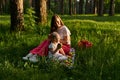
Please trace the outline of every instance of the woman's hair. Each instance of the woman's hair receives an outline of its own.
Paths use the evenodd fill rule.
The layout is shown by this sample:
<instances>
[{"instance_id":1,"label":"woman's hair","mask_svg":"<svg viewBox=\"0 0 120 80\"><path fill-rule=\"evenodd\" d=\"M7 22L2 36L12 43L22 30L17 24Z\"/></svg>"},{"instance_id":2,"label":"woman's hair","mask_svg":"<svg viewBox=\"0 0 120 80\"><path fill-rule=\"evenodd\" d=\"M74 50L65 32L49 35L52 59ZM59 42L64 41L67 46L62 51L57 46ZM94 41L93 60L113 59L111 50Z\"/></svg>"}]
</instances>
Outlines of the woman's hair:
<instances>
[{"instance_id":1,"label":"woman's hair","mask_svg":"<svg viewBox=\"0 0 120 80\"><path fill-rule=\"evenodd\" d=\"M60 20L60 24L63 25L64 25L64 24L61 18L56 14L52 16L51 23L51 29L50 33L51 33L57 30L58 26L57 28L56 23L56 22L58 18Z\"/></svg>"}]
</instances>

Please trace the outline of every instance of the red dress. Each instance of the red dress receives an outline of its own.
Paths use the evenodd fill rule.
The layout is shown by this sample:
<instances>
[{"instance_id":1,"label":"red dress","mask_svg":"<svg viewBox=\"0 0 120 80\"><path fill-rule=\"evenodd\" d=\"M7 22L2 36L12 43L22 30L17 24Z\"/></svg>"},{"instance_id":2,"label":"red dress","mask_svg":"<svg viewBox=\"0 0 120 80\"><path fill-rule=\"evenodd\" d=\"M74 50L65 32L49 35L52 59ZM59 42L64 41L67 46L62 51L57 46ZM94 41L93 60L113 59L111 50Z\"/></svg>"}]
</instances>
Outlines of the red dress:
<instances>
[{"instance_id":1,"label":"red dress","mask_svg":"<svg viewBox=\"0 0 120 80\"><path fill-rule=\"evenodd\" d=\"M31 52L30 53L39 55L40 56L47 56L48 54L48 47L50 43L50 40L46 40L44 41L39 45L33 49L29 51ZM66 55L68 55L71 47L69 47L71 46L67 44L63 44L62 47L62 48Z\"/></svg>"},{"instance_id":2,"label":"red dress","mask_svg":"<svg viewBox=\"0 0 120 80\"><path fill-rule=\"evenodd\" d=\"M44 41L39 45L35 48L30 51L30 53L36 54L40 56L47 56L48 54L48 47L50 43L50 40L46 40Z\"/></svg>"}]
</instances>

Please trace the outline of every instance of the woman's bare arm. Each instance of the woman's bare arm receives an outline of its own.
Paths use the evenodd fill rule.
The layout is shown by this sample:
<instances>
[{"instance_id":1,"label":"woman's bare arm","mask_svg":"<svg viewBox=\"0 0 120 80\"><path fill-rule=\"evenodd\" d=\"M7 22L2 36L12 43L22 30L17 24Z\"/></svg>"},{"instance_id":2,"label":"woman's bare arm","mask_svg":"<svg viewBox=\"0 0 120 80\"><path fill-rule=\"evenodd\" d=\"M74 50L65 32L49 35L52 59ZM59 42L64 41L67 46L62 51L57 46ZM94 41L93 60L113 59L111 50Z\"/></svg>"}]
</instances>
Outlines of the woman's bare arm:
<instances>
[{"instance_id":1,"label":"woman's bare arm","mask_svg":"<svg viewBox=\"0 0 120 80\"><path fill-rule=\"evenodd\" d=\"M68 36L64 36L64 38L59 41L63 44L68 44L68 40L70 40L70 37Z\"/></svg>"}]
</instances>

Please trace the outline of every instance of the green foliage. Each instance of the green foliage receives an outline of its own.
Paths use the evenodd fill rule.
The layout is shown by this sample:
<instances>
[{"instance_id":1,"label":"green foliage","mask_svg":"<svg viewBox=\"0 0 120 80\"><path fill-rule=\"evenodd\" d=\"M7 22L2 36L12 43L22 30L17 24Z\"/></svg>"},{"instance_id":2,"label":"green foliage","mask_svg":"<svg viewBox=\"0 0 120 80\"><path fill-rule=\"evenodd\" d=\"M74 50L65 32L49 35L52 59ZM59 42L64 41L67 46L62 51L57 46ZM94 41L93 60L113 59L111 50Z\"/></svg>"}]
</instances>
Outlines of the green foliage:
<instances>
[{"instance_id":1,"label":"green foliage","mask_svg":"<svg viewBox=\"0 0 120 80\"><path fill-rule=\"evenodd\" d=\"M34 30L35 25L36 27L35 19L38 17L35 16L35 12L33 8L31 7L32 8L28 8L26 14L27 12L26 18L27 16L27 22L25 24L27 27L33 30Z\"/></svg>"},{"instance_id":2,"label":"green foliage","mask_svg":"<svg viewBox=\"0 0 120 80\"><path fill-rule=\"evenodd\" d=\"M47 15L53 15L54 13L51 9L50 10L49 9L47 13L49 14Z\"/></svg>"},{"instance_id":3,"label":"green foliage","mask_svg":"<svg viewBox=\"0 0 120 80\"><path fill-rule=\"evenodd\" d=\"M65 16L61 16L66 26L68 26L72 34L71 35L71 41L72 45L76 50L76 54L75 63L73 69L68 69L67 67L57 64L59 63L54 63L50 61L47 61L47 57L39 57L39 62L37 63L32 63L28 61L23 61L22 58L24 56L32 49L38 45L44 40L46 39L49 32L49 27L47 23L44 27L43 25L39 25L40 27L33 31L30 30L34 30L28 26L26 26L27 30L24 32L14 34L10 34L9 31L9 17L7 16L0 16L0 19L2 19L2 22L0 22L0 74L0 79L3 80L120 80L120 48L120 15L115 16L111 17L103 16L105 17L99 17L92 15L85 16L83 15L72 16L64 15ZM93 43L93 46L90 48L79 48L77 44L80 39L86 39ZM25 20L27 24L30 23L26 21L30 20L25 15Z\"/></svg>"},{"instance_id":4,"label":"green foliage","mask_svg":"<svg viewBox=\"0 0 120 80\"><path fill-rule=\"evenodd\" d=\"M27 13L25 16L25 27L28 31L33 32L34 32L41 35L46 34L50 33L48 32L50 31L46 31L48 28L48 24L44 25L40 24L36 24L35 18L36 19L38 17L35 16L35 12L33 8L31 7L32 8L28 8L26 13Z\"/></svg>"},{"instance_id":5,"label":"green foliage","mask_svg":"<svg viewBox=\"0 0 120 80\"><path fill-rule=\"evenodd\" d=\"M23 0L24 2L23 1L24 11L25 15L26 14L29 7L30 9L32 7L29 0Z\"/></svg>"}]
</instances>

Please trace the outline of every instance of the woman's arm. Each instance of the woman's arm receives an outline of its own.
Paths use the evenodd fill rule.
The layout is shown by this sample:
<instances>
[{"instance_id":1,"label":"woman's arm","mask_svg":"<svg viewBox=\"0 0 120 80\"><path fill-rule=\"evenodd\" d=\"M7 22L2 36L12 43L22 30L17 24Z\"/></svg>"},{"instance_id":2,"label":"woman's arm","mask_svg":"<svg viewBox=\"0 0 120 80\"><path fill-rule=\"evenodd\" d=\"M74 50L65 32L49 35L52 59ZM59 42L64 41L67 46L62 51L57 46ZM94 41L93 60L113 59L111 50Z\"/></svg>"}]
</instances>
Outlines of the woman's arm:
<instances>
[{"instance_id":1,"label":"woman's arm","mask_svg":"<svg viewBox=\"0 0 120 80\"><path fill-rule=\"evenodd\" d=\"M64 36L63 39L60 40L60 43L64 44L68 44L69 39L70 41L70 36Z\"/></svg>"}]
</instances>

